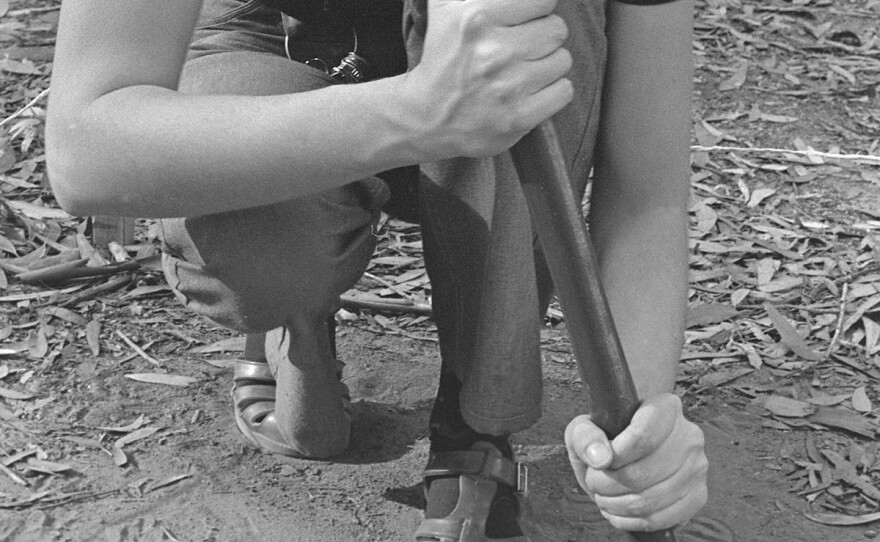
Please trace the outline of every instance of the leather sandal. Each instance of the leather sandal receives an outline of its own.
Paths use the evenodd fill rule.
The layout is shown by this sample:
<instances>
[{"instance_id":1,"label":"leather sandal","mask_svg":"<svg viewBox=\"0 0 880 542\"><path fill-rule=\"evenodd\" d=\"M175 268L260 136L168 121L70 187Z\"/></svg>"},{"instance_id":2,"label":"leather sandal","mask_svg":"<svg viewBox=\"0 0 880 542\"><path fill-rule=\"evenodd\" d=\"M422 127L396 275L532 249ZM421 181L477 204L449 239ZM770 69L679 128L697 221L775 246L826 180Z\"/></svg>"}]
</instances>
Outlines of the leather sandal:
<instances>
[{"instance_id":1,"label":"leather sandal","mask_svg":"<svg viewBox=\"0 0 880 542\"><path fill-rule=\"evenodd\" d=\"M236 425L244 437L257 448L272 453L290 457L305 458L310 456L287 442L279 429L275 413L275 404L276 382L270 366L267 362L240 359L235 361L232 395ZM346 393L343 397L344 409L350 413L350 396ZM343 364L339 361L338 373L340 379Z\"/></svg>"},{"instance_id":2,"label":"leather sandal","mask_svg":"<svg viewBox=\"0 0 880 542\"><path fill-rule=\"evenodd\" d=\"M449 452L431 452L424 474L426 482L426 491L432 477L458 477L459 489L458 501L455 507L445 518L425 518L414 535L417 542L529 542L526 535L501 538L489 538L486 534L486 525L499 484L514 488L517 494L524 494L527 490L527 472L524 465L507 459L491 444L479 442L470 450Z\"/></svg>"}]
</instances>

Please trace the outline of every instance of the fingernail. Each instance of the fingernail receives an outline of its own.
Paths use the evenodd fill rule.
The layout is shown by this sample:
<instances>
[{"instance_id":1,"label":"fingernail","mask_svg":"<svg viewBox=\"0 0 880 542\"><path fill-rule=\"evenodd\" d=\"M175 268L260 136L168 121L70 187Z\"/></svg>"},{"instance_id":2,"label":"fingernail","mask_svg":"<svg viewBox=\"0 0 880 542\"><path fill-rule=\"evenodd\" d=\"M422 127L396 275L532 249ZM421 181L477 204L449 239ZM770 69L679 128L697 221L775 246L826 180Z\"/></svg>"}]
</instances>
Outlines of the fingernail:
<instances>
[{"instance_id":1,"label":"fingernail","mask_svg":"<svg viewBox=\"0 0 880 542\"><path fill-rule=\"evenodd\" d=\"M586 451L587 462L592 466L596 466L605 465L611 458L611 451L607 446L601 443L596 443L589 446Z\"/></svg>"}]
</instances>

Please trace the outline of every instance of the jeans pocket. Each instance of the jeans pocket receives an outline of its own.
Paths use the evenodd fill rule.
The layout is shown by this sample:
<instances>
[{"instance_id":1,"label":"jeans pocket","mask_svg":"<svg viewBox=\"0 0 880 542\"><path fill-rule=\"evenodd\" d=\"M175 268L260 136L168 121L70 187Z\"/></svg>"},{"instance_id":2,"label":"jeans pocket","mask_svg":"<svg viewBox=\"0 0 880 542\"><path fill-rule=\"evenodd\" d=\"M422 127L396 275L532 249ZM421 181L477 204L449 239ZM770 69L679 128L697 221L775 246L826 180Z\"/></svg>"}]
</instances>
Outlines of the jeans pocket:
<instances>
[{"instance_id":1,"label":"jeans pocket","mask_svg":"<svg viewBox=\"0 0 880 542\"><path fill-rule=\"evenodd\" d=\"M195 28L202 29L225 24L254 12L262 6L261 0L206 0L203 5L201 15Z\"/></svg>"}]
</instances>

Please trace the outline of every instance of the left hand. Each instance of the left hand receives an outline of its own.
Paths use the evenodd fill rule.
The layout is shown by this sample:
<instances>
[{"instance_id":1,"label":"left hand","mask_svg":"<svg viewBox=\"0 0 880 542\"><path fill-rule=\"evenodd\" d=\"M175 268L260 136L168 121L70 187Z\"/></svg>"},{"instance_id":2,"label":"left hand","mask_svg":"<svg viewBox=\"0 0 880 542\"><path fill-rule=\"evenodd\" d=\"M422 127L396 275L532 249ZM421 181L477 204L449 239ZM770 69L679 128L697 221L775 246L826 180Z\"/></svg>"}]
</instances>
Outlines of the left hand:
<instances>
[{"instance_id":1,"label":"left hand","mask_svg":"<svg viewBox=\"0 0 880 542\"><path fill-rule=\"evenodd\" d=\"M704 435L698 426L684 418L680 398L668 392L646 400L638 409L628 427L610 442L603 431L586 416L578 416L566 427L565 440L571 464L580 485L598 506L602 514L616 528L627 531L653 531L670 528L691 519L707 502L707 478L708 462L704 450Z\"/></svg>"}]
</instances>

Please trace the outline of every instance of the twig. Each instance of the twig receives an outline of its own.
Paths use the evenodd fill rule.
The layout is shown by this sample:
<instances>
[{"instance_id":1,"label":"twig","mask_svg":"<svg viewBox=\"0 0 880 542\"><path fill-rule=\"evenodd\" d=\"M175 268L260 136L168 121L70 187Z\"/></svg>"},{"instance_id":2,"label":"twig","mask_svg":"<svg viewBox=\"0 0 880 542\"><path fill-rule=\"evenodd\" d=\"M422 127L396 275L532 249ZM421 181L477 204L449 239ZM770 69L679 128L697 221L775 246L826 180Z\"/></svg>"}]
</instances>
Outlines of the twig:
<instances>
[{"instance_id":1,"label":"twig","mask_svg":"<svg viewBox=\"0 0 880 542\"><path fill-rule=\"evenodd\" d=\"M88 278L110 275L136 270L140 267L139 263L133 260L99 267L86 267L87 259L82 259L19 274L17 278L25 284L36 284L55 283L73 279Z\"/></svg>"},{"instance_id":2,"label":"twig","mask_svg":"<svg viewBox=\"0 0 880 542\"><path fill-rule=\"evenodd\" d=\"M66 307L74 305L114 291L130 283L132 279L132 274L127 274L122 276L114 278L106 282L83 291L64 302L59 306Z\"/></svg>"},{"instance_id":3,"label":"twig","mask_svg":"<svg viewBox=\"0 0 880 542\"><path fill-rule=\"evenodd\" d=\"M48 94L50 89L48 87L42 91L33 99L27 104L20 109L15 112L5 119L0 122L0 127L2 127L10 122L16 118L24 114L27 110L31 108Z\"/></svg>"},{"instance_id":4,"label":"twig","mask_svg":"<svg viewBox=\"0 0 880 542\"><path fill-rule=\"evenodd\" d=\"M420 303L407 300L402 302L381 300L368 300L351 296L342 295L340 299L341 308L352 309L361 309L398 314L414 314L424 316L432 316L432 308L430 304Z\"/></svg>"},{"instance_id":5,"label":"twig","mask_svg":"<svg viewBox=\"0 0 880 542\"><path fill-rule=\"evenodd\" d=\"M27 482L10 469L1 463L0 464L0 472L5 473L10 479L17 484L27 487L28 486Z\"/></svg>"},{"instance_id":6,"label":"twig","mask_svg":"<svg viewBox=\"0 0 880 542\"><path fill-rule=\"evenodd\" d=\"M690 150L711 152L714 151L726 151L756 153L773 154L791 154L809 157L813 157L833 159L848 160L880 165L880 156L871 155L831 153L813 150L797 150L777 148L755 147L721 146L711 146L693 145Z\"/></svg>"},{"instance_id":7,"label":"twig","mask_svg":"<svg viewBox=\"0 0 880 542\"><path fill-rule=\"evenodd\" d=\"M160 362L150 356L142 349L122 332L121 330L117 330L116 334L121 338L139 355L147 361L157 366L161 366Z\"/></svg>"},{"instance_id":8,"label":"twig","mask_svg":"<svg viewBox=\"0 0 880 542\"><path fill-rule=\"evenodd\" d=\"M846 305L847 297L848 297L849 283L847 282L843 284L840 300L836 327L826 355L826 360L829 359L837 347L843 330L843 326L845 318Z\"/></svg>"},{"instance_id":9,"label":"twig","mask_svg":"<svg viewBox=\"0 0 880 542\"><path fill-rule=\"evenodd\" d=\"M413 335L405 332L392 330L385 328L381 330L373 329L369 327L362 327L363 330L376 334L400 336L415 340L430 342L439 342L439 338L434 337Z\"/></svg>"},{"instance_id":10,"label":"twig","mask_svg":"<svg viewBox=\"0 0 880 542\"><path fill-rule=\"evenodd\" d=\"M403 290L396 285L385 279L376 275L369 273L364 273L363 276L372 280L378 282L408 300L413 301L412 295Z\"/></svg>"}]
</instances>

